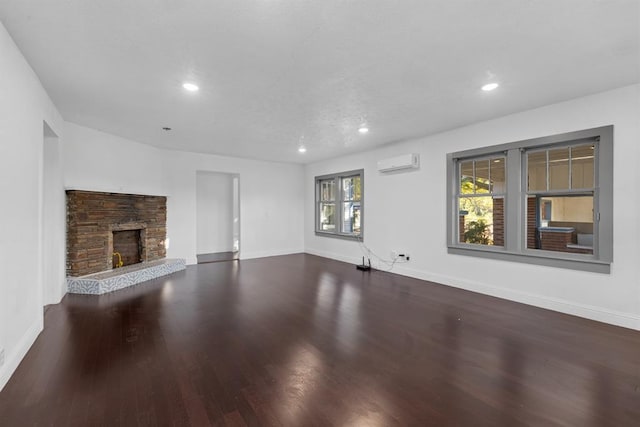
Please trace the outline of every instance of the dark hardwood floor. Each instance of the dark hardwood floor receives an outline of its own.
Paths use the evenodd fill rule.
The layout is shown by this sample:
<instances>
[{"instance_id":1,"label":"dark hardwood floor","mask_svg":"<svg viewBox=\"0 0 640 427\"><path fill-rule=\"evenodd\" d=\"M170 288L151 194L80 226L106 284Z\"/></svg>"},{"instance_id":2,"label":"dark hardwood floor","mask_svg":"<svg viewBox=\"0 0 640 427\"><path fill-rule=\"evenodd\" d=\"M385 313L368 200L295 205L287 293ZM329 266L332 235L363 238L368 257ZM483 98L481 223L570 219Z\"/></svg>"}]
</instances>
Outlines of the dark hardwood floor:
<instances>
[{"instance_id":1,"label":"dark hardwood floor","mask_svg":"<svg viewBox=\"0 0 640 427\"><path fill-rule=\"evenodd\" d=\"M150 425L305 426L522 426L640 426L640 332L629 330L379 271L364 274L348 264L303 254L227 263L214 263L188 267L186 271L103 296L66 295L62 303L46 310L44 330L0 396L0 426L146 426Z\"/></svg>"}]
</instances>

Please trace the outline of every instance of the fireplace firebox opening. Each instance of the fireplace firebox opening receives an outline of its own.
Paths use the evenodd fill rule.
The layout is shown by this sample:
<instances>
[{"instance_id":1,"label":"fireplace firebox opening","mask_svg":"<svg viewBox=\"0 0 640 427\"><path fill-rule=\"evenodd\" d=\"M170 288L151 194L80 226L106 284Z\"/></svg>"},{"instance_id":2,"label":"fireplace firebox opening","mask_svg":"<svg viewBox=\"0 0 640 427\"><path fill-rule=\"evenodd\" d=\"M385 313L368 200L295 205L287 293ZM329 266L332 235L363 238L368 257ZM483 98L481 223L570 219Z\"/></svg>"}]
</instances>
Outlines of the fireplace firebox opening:
<instances>
[{"instance_id":1,"label":"fireplace firebox opening","mask_svg":"<svg viewBox=\"0 0 640 427\"><path fill-rule=\"evenodd\" d=\"M113 268L116 268L139 263L142 261L142 256L141 229L131 230L113 231Z\"/></svg>"}]
</instances>

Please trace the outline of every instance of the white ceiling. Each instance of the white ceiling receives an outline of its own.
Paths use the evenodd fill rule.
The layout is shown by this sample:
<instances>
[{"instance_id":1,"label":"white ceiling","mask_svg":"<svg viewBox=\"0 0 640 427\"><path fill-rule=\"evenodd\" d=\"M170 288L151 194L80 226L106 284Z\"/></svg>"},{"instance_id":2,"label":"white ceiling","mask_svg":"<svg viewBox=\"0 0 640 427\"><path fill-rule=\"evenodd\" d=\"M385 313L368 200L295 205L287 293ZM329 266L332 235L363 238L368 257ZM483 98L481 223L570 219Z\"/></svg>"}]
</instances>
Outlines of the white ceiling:
<instances>
[{"instance_id":1,"label":"white ceiling","mask_svg":"<svg viewBox=\"0 0 640 427\"><path fill-rule=\"evenodd\" d=\"M159 147L269 160L306 163L437 132L531 108L640 82L639 2L635 0L452 0L448 1L406 0L121 0L99 1L75 0L1 0L0 17L66 120ZM198 93L186 93L180 85L191 80L202 88ZM492 80L502 84L494 92L481 92L480 86ZM364 122L371 132L361 136L356 130ZM304 155L296 152L301 140L308 150ZM174 128L164 133L162 126Z\"/></svg>"}]
</instances>

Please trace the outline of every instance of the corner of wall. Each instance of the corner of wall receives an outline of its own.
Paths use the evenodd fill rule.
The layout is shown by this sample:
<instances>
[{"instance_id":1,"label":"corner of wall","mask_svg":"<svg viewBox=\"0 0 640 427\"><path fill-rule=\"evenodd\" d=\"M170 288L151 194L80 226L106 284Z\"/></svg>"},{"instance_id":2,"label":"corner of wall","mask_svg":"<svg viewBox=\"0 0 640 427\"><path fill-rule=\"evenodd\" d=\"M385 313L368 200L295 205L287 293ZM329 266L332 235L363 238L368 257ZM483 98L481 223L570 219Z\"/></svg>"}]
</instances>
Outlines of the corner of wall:
<instances>
[{"instance_id":1,"label":"corner of wall","mask_svg":"<svg viewBox=\"0 0 640 427\"><path fill-rule=\"evenodd\" d=\"M5 354L5 363L0 369L0 390L1 392L34 342L43 328L43 318L41 315L40 318L36 320L22 336L17 346L15 346L9 354Z\"/></svg>"}]
</instances>

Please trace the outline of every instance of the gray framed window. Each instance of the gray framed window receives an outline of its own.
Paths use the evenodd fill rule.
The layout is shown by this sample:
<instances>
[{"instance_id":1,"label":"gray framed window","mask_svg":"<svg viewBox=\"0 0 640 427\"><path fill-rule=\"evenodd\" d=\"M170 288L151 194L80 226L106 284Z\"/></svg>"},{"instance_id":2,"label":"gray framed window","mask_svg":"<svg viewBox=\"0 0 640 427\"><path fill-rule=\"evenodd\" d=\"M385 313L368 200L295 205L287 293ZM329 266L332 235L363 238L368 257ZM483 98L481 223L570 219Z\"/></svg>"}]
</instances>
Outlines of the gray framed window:
<instances>
[{"instance_id":1,"label":"gray framed window","mask_svg":"<svg viewBox=\"0 0 640 427\"><path fill-rule=\"evenodd\" d=\"M364 175L363 170L345 172L315 177L316 198L315 217L315 231L317 235L347 238L361 238L363 234L363 213Z\"/></svg>"},{"instance_id":2,"label":"gray framed window","mask_svg":"<svg viewBox=\"0 0 640 427\"><path fill-rule=\"evenodd\" d=\"M500 247L504 246L504 203L506 192L506 156L502 153L497 153L492 155L460 160L458 164L458 192L456 205L458 209L458 244L471 244Z\"/></svg>"},{"instance_id":3,"label":"gray framed window","mask_svg":"<svg viewBox=\"0 0 640 427\"><path fill-rule=\"evenodd\" d=\"M608 273L613 257L613 126L596 128L447 154L448 194L447 207L448 212L447 243L449 253Z\"/></svg>"},{"instance_id":4,"label":"gray framed window","mask_svg":"<svg viewBox=\"0 0 640 427\"><path fill-rule=\"evenodd\" d=\"M559 144L549 147L526 150L525 166L526 170L526 218L525 223L527 240L526 249L542 250L566 253L592 254L597 246L598 222L594 221L595 177L596 148L597 140L587 140L567 145Z\"/></svg>"}]
</instances>

